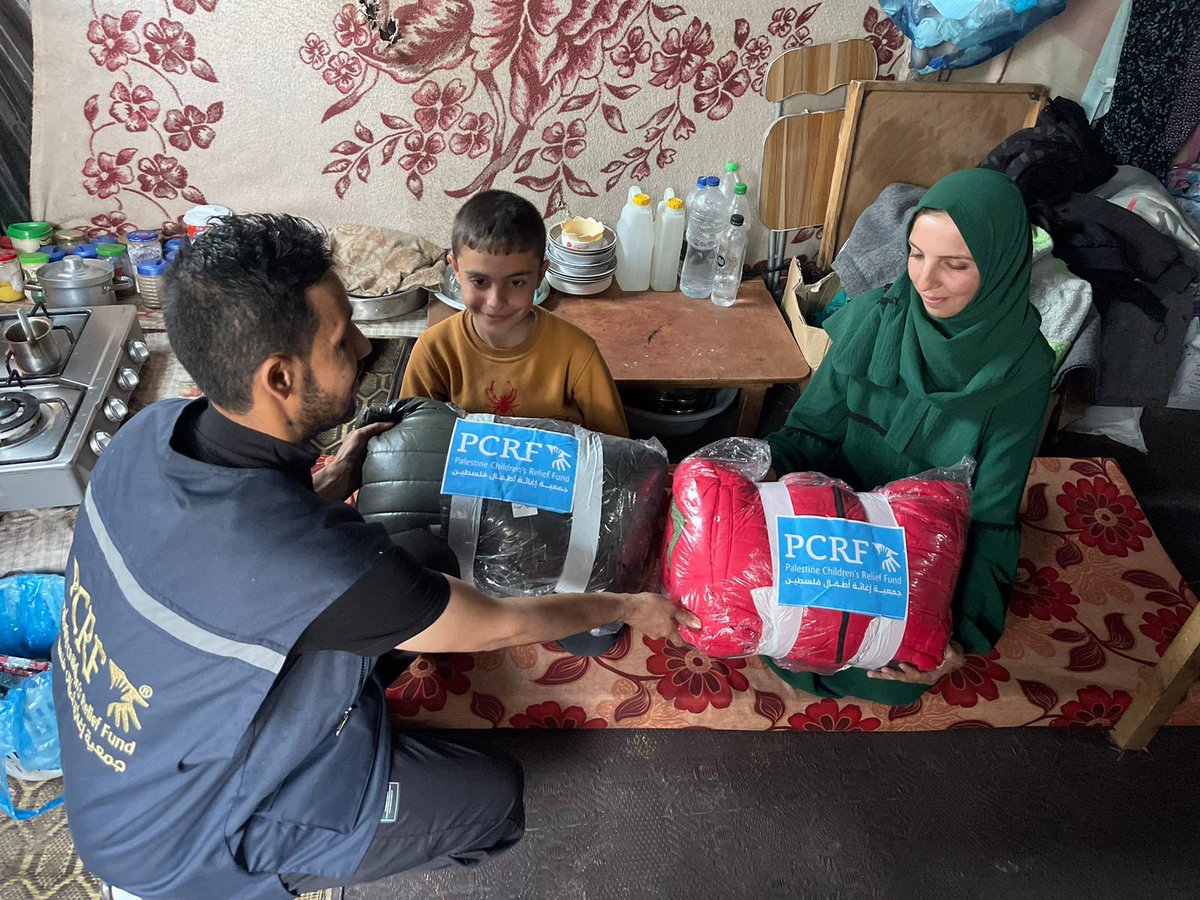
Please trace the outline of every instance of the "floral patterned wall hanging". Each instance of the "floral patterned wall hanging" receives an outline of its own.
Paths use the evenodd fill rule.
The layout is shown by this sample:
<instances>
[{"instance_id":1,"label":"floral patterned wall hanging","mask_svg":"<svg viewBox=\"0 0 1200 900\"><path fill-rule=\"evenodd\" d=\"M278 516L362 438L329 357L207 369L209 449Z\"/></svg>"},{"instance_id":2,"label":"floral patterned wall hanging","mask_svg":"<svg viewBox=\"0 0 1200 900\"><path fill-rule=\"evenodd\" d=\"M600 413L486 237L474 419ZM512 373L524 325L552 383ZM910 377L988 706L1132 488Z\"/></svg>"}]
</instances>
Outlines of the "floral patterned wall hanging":
<instances>
[{"instance_id":1,"label":"floral patterned wall hanging","mask_svg":"<svg viewBox=\"0 0 1200 900\"><path fill-rule=\"evenodd\" d=\"M856 36L875 45L884 78L903 77L902 37L888 19L869 3L746 4L735 9L711 0L682 5L644 0L574 0L568 5L529 0L419 0L415 3L299 1L283 16L222 0L165 0L159 3L91 2L73 17L43 0L35 3L35 141L31 196L34 214L101 232L153 226L173 234L188 207L211 201L237 210L284 209L328 223L359 221L409 228L444 241L456 206L476 191L499 186L524 193L551 219L568 210L615 220L629 185L637 183L657 197L667 186L685 194L699 173L720 172L726 159L737 159L754 196L763 133L776 113L761 95L769 60L788 49Z\"/></svg>"}]
</instances>

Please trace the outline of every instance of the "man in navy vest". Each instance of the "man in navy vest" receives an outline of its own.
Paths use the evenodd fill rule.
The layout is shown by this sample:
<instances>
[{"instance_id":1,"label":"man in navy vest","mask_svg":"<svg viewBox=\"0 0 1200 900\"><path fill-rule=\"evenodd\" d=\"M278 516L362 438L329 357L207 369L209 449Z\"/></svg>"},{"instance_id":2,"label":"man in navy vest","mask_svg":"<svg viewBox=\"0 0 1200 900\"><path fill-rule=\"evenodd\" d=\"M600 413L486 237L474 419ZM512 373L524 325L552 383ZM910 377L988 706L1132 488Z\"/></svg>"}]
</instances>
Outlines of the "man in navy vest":
<instances>
[{"instance_id":1,"label":"man in navy vest","mask_svg":"<svg viewBox=\"0 0 1200 900\"><path fill-rule=\"evenodd\" d=\"M68 591L54 665L67 811L78 853L91 872L142 898L271 898L332 885L372 881L394 873L476 863L515 844L523 834L522 772L517 764L429 736L391 730L376 662L391 652L467 652L553 640L620 619L651 636L666 636L695 618L656 594L595 594L495 600L432 568L439 548L412 544L421 562L343 502L357 486L367 440L386 425L352 432L332 464L312 475L311 437L352 417L360 367L371 345L352 322L350 306L318 228L288 215L228 216L179 255L165 277L165 315L172 348L206 397L155 403L122 427L98 462L78 518L67 570ZM443 568L453 568L453 555L442 545Z\"/></svg>"}]
</instances>

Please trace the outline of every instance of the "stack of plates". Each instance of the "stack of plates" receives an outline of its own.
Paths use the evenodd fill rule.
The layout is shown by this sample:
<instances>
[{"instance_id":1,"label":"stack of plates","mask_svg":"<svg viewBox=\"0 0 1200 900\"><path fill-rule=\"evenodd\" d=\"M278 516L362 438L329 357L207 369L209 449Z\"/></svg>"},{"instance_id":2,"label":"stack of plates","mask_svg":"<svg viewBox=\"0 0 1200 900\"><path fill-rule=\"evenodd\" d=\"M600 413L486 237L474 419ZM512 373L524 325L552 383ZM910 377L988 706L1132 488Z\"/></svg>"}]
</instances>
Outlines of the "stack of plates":
<instances>
[{"instance_id":1,"label":"stack of plates","mask_svg":"<svg viewBox=\"0 0 1200 900\"><path fill-rule=\"evenodd\" d=\"M603 236L583 249L566 248L561 242L561 225L556 225L549 229L547 251L549 269L546 278L550 285L563 293L586 296L600 293L611 285L616 266L616 236L612 229L605 227Z\"/></svg>"}]
</instances>

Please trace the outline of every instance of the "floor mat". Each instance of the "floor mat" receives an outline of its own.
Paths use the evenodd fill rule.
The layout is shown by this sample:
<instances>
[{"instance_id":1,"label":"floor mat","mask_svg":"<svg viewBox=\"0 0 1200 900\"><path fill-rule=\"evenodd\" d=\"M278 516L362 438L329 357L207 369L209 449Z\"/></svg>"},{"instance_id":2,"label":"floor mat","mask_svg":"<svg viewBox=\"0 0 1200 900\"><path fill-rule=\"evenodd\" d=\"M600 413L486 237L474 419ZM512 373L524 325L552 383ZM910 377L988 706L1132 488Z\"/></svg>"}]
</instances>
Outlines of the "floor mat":
<instances>
[{"instance_id":1,"label":"floor mat","mask_svg":"<svg viewBox=\"0 0 1200 900\"><path fill-rule=\"evenodd\" d=\"M1022 549L1005 635L994 653L973 657L913 705L893 708L855 700L819 699L784 685L759 659L718 660L677 643L626 632L610 652L596 659L573 657L551 643L484 653L420 657L388 690L390 710L399 718L440 728L710 728L743 730L916 731L987 727L1086 725L1109 726L1119 719L1196 602L1150 528L1123 474L1112 460L1038 458L1032 466L1022 510ZM1176 724L1200 725L1200 689L1195 688L1170 721Z\"/></svg>"}]
</instances>

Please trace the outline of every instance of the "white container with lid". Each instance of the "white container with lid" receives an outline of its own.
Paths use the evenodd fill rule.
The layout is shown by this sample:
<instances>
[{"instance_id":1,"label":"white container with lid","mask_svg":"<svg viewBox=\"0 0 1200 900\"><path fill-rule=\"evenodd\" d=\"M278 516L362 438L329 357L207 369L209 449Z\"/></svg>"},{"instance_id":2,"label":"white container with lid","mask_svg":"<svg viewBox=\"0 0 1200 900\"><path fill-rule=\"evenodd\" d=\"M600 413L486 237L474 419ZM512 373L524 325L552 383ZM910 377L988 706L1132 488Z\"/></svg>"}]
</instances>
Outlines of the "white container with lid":
<instances>
[{"instance_id":1,"label":"white container with lid","mask_svg":"<svg viewBox=\"0 0 1200 900\"><path fill-rule=\"evenodd\" d=\"M212 220L233 214L228 208L216 205L204 205L191 208L184 216L183 221L189 241L194 242L197 236L212 227Z\"/></svg>"},{"instance_id":2,"label":"white container with lid","mask_svg":"<svg viewBox=\"0 0 1200 900\"><path fill-rule=\"evenodd\" d=\"M643 193L636 193L628 202L622 212L616 228L617 239L616 246L616 280L622 289L628 291L644 291L649 288L652 251L654 240L654 224L650 197Z\"/></svg>"}]
</instances>

